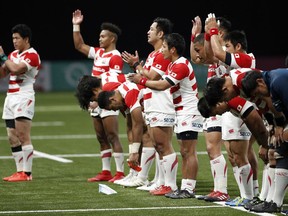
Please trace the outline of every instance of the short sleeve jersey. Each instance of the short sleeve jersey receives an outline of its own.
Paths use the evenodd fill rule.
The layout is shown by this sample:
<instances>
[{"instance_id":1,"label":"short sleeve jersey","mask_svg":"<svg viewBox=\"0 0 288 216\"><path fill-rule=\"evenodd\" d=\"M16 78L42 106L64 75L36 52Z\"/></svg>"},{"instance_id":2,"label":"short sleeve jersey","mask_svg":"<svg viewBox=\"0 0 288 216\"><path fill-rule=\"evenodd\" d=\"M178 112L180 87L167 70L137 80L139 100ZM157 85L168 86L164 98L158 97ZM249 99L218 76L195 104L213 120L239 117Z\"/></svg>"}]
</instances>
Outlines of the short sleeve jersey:
<instances>
[{"instance_id":1,"label":"short sleeve jersey","mask_svg":"<svg viewBox=\"0 0 288 216\"><path fill-rule=\"evenodd\" d=\"M230 53L231 58L231 62L221 62L218 64L212 64L208 66L208 69L207 82L213 77L222 77L229 76L229 72L233 69L238 68L255 68L256 66L256 60L253 54L251 53L248 54L244 53Z\"/></svg>"},{"instance_id":2,"label":"short sleeve jersey","mask_svg":"<svg viewBox=\"0 0 288 216\"><path fill-rule=\"evenodd\" d=\"M146 87L143 91L144 107L144 113L155 112L170 114L174 114L175 113L174 106L172 102L172 97L170 93L169 89L167 89L163 91L153 90L149 88ZM149 71L152 69L157 72L160 76L163 76L168 66L171 61L167 59L164 59L164 57L160 50L156 51L151 52L146 60L145 64L143 68Z\"/></svg>"},{"instance_id":3,"label":"short sleeve jersey","mask_svg":"<svg viewBox=\"0 0 288 216\"><path fill-rule=\"evenodd\" d=\"M142 97L141 99L142 94L139 92L142 91L144 87L141 85L136 84L131 82L125 82L118 86L118 90L122 96L125 102L125 104L127 108L131 113L135 108L140 107L141 107L141 103Z\"/></svg>"},{"instance_id":4,"label":"short sleeve jersey","mask_svg":"<svg viewBox=\"0 0 288 216\"><path fill-rule=\"evenodd\" d=\"M109 72L122 73L123 65L124 67L124 62L119 51L117 50L113 50L109 52L103 52L106 51L102 48L96 47L91 47L89 51L88 58L93 59L94 59L92 70L92 76L99 77L100 77L102 73Z\"/></svg>"},{"instance_id":5,"label":"short sleeve jersey","mask_svg":"<svg viewBox=\"0 0 288 216\"><path fill-rule=\"evenodd\" d=\"M127 81L125 75L126 74L120 73L111 72L101 73L101 80L102 90L107 91L111 91L116 89L120 84L125 82Z\"/></svg>"},{"instance_id":6,"label":"short sleeve jersey","mask_svg":"<svg viewBox=\"0 0 288 216\"><path fill-rule=\"evenodd\" d=\"M224 65L226 65L227 71L226 73L231 73L229 72L233 69L240 68L255 68L256 66L256 60L253 54L251 53L248 54L244 53L230 53L231 57L231 62L224 62Z\"/></svg>"},{"instance_id":7,"label":"short sleeve jersey","mask_svg":"<svg viewBox=\"0 0 288 216\"><path fill-rule=\"evenodd\" d=\"M33 48L28 48L30 49L23 51L25 52L19 53L17 49L11 53L10 54L8 58L15 63L18 64L21 62L25 64L26 65L28 69L25 73L18 75L11 73L10 74L9 85L7 94L15 94L19 93L30 94L34 94L34 89L33 85L35 82L37 76L40 69L41 63L40 57L36 50Z\"/></svg>"},{"instance_id":8,"label":"short sleeve jersey","mask_svg":"<svg viewBox=\"0 0 288 216\"><path fill-rule=\"evenodd\" d=\"M242 86L242 80L247 72L252 70L252 68L237 68L239 69L234 69L230 71L230 77L231 77L234 88L240 95L241 96L254 103L255 103L260 112L264 114L265 113L269 110L267 103L263 100L257 97L258 98L247 98L247 97L243 91ZM260 70L259 72L261 72Z\"/></svg>"},{"instance_id":9,"label":"short sleeve jersey","mask_svg":"<svg viewBox=\"0 0 288 216\"><path fill-rule=\"evenodd\" d=\"M255 108L254 104L247 100L239 96L238 96L228 101L228 105L230 108L231 109L230 112L235 115L239 117L241 117L250 107L254 107Z\"/></svg>"},{"instance_id":10,"label":"short sleeve jersey","mask_svg":"<svg viewBox=\"0 0 288 216\"><path fill-rule=\"evenodd\" d=\"M194 71L192 65L189 60L184 57L180 57L174 62L169 64L168 68L164 77L172 86L170 89L170 93L172 94L174 104L177 115L183 114L189 114L200 115L197 106L198 100L198 88L196 79Z\"/></svg>"}]
</instances>

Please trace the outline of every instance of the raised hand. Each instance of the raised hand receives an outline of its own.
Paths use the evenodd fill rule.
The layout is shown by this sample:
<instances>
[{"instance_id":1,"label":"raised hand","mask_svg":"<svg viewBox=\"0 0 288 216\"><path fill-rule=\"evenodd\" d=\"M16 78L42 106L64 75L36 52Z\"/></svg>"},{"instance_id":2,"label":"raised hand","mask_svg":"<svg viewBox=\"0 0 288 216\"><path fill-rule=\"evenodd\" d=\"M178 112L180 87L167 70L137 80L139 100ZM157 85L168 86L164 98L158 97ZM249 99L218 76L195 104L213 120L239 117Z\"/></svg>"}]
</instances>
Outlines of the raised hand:
<instances>
[{"instance_id":1,"label":"raised hand","mask_svg":"<svg viewBox=\"0 0 288 216\"><path fill-rule=\"evenodd\" d=\"M72 23L73 25L77 25L81 24L83 20L83 16L81 12L81 10L77 9L77 10L73 12L72 17Z\"/></svg>"},{"instance_id":2,"label":"raised hand","mask_svg":"<svg viewBox=\"0 0 288 216\"><path fill-rule=\"evenodd\" d=\"M202 32L202 22L200 17L198 16L197 15L194 19L193 21L192 19L192 25L193 23L191 31L191 35L195 35L196 36Z\"/></svg>"},{"instance_id":3,"label":"raised hand","mask_svg":"<svg viewBox=\"0 0 288 216\"><path fill-rule=\"evenodd\" d=\"M213 28L218 28L218 23L217 25L216 17L214 13L209 13L205 21L205 32L208 33L209 33L210 29Z\"/></svg>"},{"instance_id":4,"label":"raised hand","mask_svg":"<svg viewBox=\"0 0 288 216\"><path fill-rule=\"evenodd\" d=\"M131 54L126 51L122 52L122 56L121 54L123 61L124 61L131 67L137 62L139 62L139 58L138 53L139 52L135 51L135 55Z\"/></svg>"}]
</instances>

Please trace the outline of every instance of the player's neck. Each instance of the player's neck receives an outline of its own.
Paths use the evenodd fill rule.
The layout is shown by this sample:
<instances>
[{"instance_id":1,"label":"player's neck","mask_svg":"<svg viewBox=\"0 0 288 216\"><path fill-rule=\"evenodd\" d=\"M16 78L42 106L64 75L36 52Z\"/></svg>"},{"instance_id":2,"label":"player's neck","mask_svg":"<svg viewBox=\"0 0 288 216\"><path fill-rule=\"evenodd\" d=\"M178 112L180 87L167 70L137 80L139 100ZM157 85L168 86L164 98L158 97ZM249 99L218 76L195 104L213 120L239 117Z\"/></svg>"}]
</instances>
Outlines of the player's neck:
<instances>
[{"instance_id":1,"label":"player's neck","mask_svg":"<svg viewBox=\"0 0 288 216\"><path fill-rule=\"evenodd\" d=\"M111 44L111 45L106 48L105 47L105 52L109 52L115 50L116 48L115 44Z\"/></svg>"}]
</instances>

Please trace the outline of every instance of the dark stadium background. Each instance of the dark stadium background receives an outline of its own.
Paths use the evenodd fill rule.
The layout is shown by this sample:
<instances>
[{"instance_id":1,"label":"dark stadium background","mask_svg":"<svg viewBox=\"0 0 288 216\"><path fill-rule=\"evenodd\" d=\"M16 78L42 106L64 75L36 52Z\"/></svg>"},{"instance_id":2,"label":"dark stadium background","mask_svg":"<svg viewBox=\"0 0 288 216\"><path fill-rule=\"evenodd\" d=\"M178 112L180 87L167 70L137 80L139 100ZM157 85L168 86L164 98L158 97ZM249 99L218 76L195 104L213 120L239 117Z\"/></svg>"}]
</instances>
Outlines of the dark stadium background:
<instances>
[{"instance_id":1,"label":"dark stadium background","mask_svg":"<svg viewBox=\"0 0 288 216\"><path fill-rule=\"evenodd\" d=\"M63 60L72 60L87 59L74 49L72 37L72 12L79 8L84 13L84 21L81 27L81 32L86 43L90 45L98 45L98 36L100 29L100 24L105 21L112 22L120 26L123 32L118 43L117 48L121 51L126 50L130 52L138 50L140 57L145 58L152 49L152 46L147 43L147 31L154 18L160 16L169 18L174 24L174 32L180 32L186 39L187 43L186 56L189 57L190 35L192 25L191 21L195 16L199 15L204 23L207 13L213 12L218 16L223 16L232 21L233 28L244 30L246 33L248 41L248 51L253 52L258 60L258 65L264 68L284 66L284 61L285 57L288 53L288 48L287 17L284 4L273 0L269 3L249 1L217 1L213 0L189 1L153 1L116 1L77 0L41 1L32 0L28 1L5 1L1 3L1 14L0 43L7 53L13 50L11 35L11 27L18 23L26 23L32 28L33 34L33 45L41 55L42 60L54 61Z\"/></svg>"}]
</instances>

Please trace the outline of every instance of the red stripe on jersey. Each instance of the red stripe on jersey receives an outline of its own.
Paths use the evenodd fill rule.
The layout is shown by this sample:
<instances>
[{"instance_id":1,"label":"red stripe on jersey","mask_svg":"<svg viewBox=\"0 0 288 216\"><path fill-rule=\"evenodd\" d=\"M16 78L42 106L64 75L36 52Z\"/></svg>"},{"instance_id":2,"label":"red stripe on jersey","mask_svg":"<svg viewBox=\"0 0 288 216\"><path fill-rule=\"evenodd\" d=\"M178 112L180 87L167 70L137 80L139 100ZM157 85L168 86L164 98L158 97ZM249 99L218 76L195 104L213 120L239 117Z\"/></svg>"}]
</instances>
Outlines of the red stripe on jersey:
<instances>
[{"instance_id":1,"label":"red stripe on jersey","mask_svg":"<svg viewBox=\"0 0 288 216\"><path fill-rule=\"evenodd\" d=\"M197 87L197 83L196 83L192 85L192 89L193 91L197 90L198 86Z\"/></svg>"},{"instance_id":2,"label":"red stripe on jersey","mask_svg":"<svg viewBox=\"0 0 288 216\"><path fill-rule=\"evenodd\" d=\"M8 93L12 93L17 92L21 89L20 88L16 88L14 89L8 89Z\"/></svg>"},{"instance_id":3,"label":"red stripe on jersey","mask_svg":"<svg viewBox=\"0 0 288 216\"><path fill-rule=\"evenodd\" d=\"M9 80L9 84L11 85L18 84L24 83L23 82L22 78L21 80Z\"/></svg>"},{"instance_id":4,"label":"red stripe on jersey","mask_svg":"<svg viewBox=\"0 0 288 216\"><path fill-rule=\"evenodd\" d=\"M125 84L123 84L123 88L127 93L129 91L129 87Z\"/></svg>"},{"instance_id":5,"label":"red stripe on jersey","mask_svg":"<svg viewBox=\"0 0 288 216\"><path fill-rule=\"evenodd\" d=\"M92 76L96 77L100 77L102 73L102 72L97 71L95 70L92 71Z\"/></svg>"},{"instance_id":6,"label":"red stripe on jersey","mask_svg":"<svg viewBox=\"0 0 288 216\"><path fill-rule=\"evenodd\" d=\"M189 80L193 80L195 78L195 74L193 73L192 72L189 76Z\"/></svg>"},{"instance_id":7,"label":"red stripe on jersey","mask_svg":"<svg viewBox=\"0 0 288 216\"><path fill-rule=\"evenodd\" d=\"M238 87L241 89L242 89L242 79L244 78L245 74L246 73L240 73L237 77L237 78L236 82Z\"/></svg>"},{"instance_id":8,"label":"red stripe on jersey","mask_svg":"<svg viewBox=\"0 0 288 216\"><path fill-rule=\"evenodd\" d=\"M144 94L143 99L146 100L152 98L152 92L146 94Z\"/></svg>"},{"instance_id":9,"label":"red stripe on jersey","mask_svg":"<svg viewBox=\"0 0 288 216\"><path fill-rule=\"evenodd\" d=\"M180 111L183 110L183 106L180 106L175 108L176 111Z\"/></svg>"},{"instance_id":10,"label":"red stripe on jersey","mask_svg":"<svg viewBox=\"0 0 288 216\"><path fill-rule=\"evenodd\" d=\"M180 89L180 87L179 83L176 85L171 87L170 90L171 95L172 94L176 92Z\"/></svg>"},{"instance_id":11,"label":"red stripe on jersey","mask_svg":"<svg viewBox=\"0 0 288 216\"><path fill-rule=\"evenodd\" d=\"M173 103L175 104L179 104L182 100L181 94L179 97L178 95L178 97L173 99Z\"/></svg>"},{"instance_id":12,"label":"red stripe on jersey","mask_svg":"<svg viewBox=\"0 0 288 216\"><path fill-rule=\"evenodd\" d=\"M18 83L14 80L9 80L9 84L13 85Z\"/></svg>"},{"instance_id":13,"label":"red stripe on jersey","mask_svg":"<svg viewBox=\"0 0 288 216\"><path fill-rule=\"evenodd\" d=\"M124 83L126 80L125 74L118 74L117 78L120 83Z\"/></svg>"},{"instance_id":14,"label":"red stripe on jersey","mask_svg":"<svg viewBox=\"0 0 288 216\"><path fill-rule=\"evenodd\" d=\"M116 89L121 83L115 82L109 82L111 83L106 83L106 84L102 86L102 90L105 91L111 91Z\"/></svg>"},{"instance_id":15,"label":"red stripe on jersey","mask_svg":"<svg viewBox=\"0 0 288 216\"><path fill-rule=\"evenodd\" d=\"M130 89L132 90L128 91L125 97L125 103L130 109L135 105L138 100L139 90L137 89Z\"/></svg>"}]
</instances>

